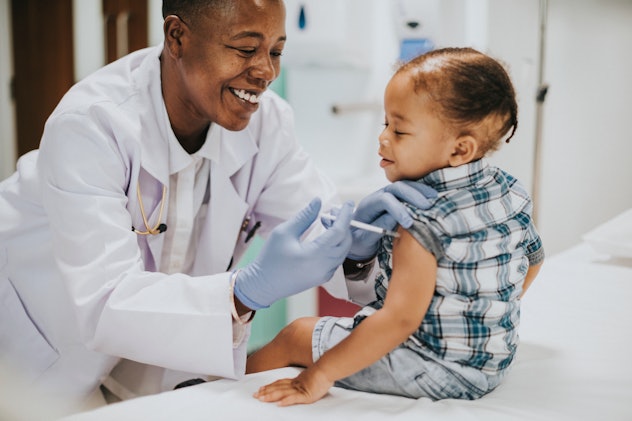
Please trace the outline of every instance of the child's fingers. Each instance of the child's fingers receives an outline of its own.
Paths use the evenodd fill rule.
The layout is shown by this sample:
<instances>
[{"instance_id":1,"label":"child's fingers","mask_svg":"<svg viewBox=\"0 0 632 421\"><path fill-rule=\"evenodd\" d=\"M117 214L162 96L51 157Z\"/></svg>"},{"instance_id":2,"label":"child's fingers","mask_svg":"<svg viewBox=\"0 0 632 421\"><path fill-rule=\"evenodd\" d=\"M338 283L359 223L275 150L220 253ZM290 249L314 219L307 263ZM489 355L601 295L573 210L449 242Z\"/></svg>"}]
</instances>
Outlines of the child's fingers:
<instances>
[{"instance_id":1,"label":"child's fingers","mask_svg":"<svg viewBox=\"0 0 632 421\"><path fill-rule=\"evenodd\" d=\"M311 403L311 401L302 393L295 389L293 391L278 401L277 405L281 407L292 406L290 405Z\"/></svg>"},{"instance_id":2,"label":"child's fingers","mask_svg":"<svg viewBox=\"0 0 632 421\"><path fill-rule=\"evenodd\" d=\"M297 387L297 384L294 379L281 379L260 388L254 395L254 397L263 402L276 402L280 406L287 406L304 403L310 403L312 402L306 394L302 387Z\"/></svg>"},{"instance_id":3,"label":"child's fingers","mask_svg":"<svg viewBox=\"0 0 632 421\"><path fill-rule=\"evenodd\" d=\"M268 402L275 402L280 400L284 398L287 394L296 391L292 386L292 379L282 379L274 382L268 385L261 387L253 396L261 401Z\"/></svg>"}]
</instances>

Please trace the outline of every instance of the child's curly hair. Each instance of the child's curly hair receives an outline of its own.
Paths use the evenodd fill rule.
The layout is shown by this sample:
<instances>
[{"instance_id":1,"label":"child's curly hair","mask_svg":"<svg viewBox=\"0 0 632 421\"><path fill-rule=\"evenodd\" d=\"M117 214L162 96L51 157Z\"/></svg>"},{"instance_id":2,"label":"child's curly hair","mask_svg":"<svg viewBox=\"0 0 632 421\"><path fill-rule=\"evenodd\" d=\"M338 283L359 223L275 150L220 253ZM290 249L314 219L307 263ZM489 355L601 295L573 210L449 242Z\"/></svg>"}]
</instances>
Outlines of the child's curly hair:
<instances>
[{"instance_id":1,"label":"child's curly hair","mask_svg":"<svg viewBox=\"0 0 632 421\"><path fill-rule=\"evenodd\" d=\"M445 48L432 51L417 57L401 66L396 73L408 72L413 79L415 94L421 90L438 105L437 113L440 118L455 126L459 135L473 135L478 139L481 156L500 147L502 137L507 136L506 143L512 138L517 128L518 122L517 117L518 109L513 86L509 76L501 64L492 58L471 48Z\"/></svg>"}]
</instances>

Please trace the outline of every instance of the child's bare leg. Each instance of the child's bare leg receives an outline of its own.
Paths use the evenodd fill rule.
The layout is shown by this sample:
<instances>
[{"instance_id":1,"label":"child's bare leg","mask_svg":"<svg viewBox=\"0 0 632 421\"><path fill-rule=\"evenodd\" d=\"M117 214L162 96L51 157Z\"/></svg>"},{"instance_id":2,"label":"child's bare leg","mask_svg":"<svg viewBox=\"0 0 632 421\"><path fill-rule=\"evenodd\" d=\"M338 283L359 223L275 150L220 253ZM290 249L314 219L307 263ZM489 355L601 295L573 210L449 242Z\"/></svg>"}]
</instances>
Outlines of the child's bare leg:
<instances>
[{"instance_id":1,"label":"child's bare leg","mask_svg":"<svg viewBox=\"0 0 632 421\"><path fill-rule=\"evenodd\" d=\"M246 366L246 373L252 373L284 367L293 366L308 367L313 363L312 358L312 333L316 323L320 319L317 317L306 317L295 320L287 326L269 343L254 353L248 358Z\"/></svg>"}]
</instances>

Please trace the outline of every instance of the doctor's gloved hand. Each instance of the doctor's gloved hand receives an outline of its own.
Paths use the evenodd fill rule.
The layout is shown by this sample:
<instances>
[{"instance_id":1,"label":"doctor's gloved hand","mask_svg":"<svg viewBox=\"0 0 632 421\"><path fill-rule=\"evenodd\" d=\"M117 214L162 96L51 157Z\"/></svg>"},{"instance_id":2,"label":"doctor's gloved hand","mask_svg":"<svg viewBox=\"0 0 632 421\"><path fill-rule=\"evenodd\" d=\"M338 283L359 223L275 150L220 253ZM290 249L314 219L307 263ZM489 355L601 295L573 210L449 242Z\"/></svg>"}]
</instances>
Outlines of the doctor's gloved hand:
<instances>
[{"instance_id":1,"label":"doctor's gloved hand","mask_svg":"<svg viewBox=\"0 0 632 421\"><path fill-rule=\"evenodd\" d=\"M344 204L340 210L337 220L323 233L311 241L300 241L301 236L317 218L321 207L321 199L315 199L292 219L281 224L273 230L256 259L237 274L234 290L235 296L246 306L253 310L267 307L277 300L300 292L323 283L330 279L336 270L345 260L352 242L349 226L353 207L351 203Z\"/></svg>"},{"instance_id":2,"label":"doctor's gloved hand","mask_svg":"<svg viewBox=\"0 0 632 421\"><path fill-rule=\"evenodd\" d=\"M405 228L412 226L413 220L402 202L406 202L420 209L426 209L430 207L433 199L437 197L437 192L432 188L422 183L411 181L397 181L365 197L358 205L353 216L354 220L381 227L387 230L395 230L398 224ZM348 257L353 260L361 261L369 259L376 255L381 235L352 227L351 229L353 242Z\"/></svg>"}]
</instances>

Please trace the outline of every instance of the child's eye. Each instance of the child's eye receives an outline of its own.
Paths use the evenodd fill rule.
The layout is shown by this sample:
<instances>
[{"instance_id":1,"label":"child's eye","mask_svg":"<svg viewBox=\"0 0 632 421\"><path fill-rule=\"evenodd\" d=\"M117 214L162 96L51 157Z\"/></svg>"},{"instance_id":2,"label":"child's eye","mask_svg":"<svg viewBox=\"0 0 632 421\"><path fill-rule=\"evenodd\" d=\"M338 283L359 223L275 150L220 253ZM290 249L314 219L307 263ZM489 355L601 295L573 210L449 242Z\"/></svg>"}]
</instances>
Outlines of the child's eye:
<instances>
[{"instance_id":1,"label":"child's eye","mask_svg":"<svg viewBox=\"0 0 632 421\"><path fill-rule=\"evenodd\" d=\"M392 129L392 133L397 136L402 136L407 134L407 133L399 131L395 129ZM389 127L389 123L388 122L384 122L383 125L384 129L388 128Z\"/></svg>"}]
</instances>

